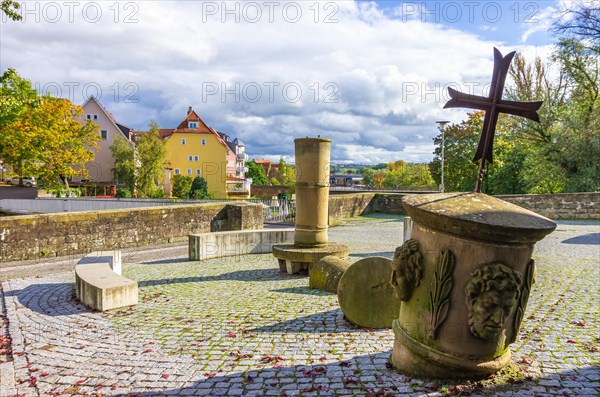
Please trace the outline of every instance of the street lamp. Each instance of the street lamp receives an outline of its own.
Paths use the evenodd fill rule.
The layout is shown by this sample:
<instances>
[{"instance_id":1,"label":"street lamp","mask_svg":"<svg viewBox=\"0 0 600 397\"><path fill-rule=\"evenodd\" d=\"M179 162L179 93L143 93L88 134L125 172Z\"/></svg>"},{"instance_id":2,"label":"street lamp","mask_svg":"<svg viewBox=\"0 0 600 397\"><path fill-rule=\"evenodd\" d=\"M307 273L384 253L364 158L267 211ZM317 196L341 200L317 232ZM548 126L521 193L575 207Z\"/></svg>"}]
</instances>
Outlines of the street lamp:
<instances>
[{"instance_id":1,"label":"street lamp","mask_svg":"<svg viewBox=\"0 0 600 397\"><path fill-rule=\"evenodd\" d=\"M441 160L441 184L440 188L441 192L445 192L444 177L444 162L445 140L445 126L450 122L448 121L442 120L444 121L436 121L437 125L438 123L438 128L442 134L442 139Z\"/></svg>"}]
</instances>

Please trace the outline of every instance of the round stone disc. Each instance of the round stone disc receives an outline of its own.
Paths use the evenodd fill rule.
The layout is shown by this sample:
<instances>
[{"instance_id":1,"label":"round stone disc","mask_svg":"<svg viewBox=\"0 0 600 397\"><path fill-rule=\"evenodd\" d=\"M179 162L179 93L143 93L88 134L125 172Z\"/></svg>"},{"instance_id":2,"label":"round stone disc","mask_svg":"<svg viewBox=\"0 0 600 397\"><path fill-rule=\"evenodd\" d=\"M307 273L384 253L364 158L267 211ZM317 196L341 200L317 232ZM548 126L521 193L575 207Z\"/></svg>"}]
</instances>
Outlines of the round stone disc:
<instances>
[{"instance_id":1,"label":"round stone disc","mask_svg":"<svg viewBox=\"0 0 600 397\"><path fill-rule=\"evenodd\" d=\"M390 283L392 271L390 259L383 257L369 257L360 260L351 265L344 273L339 281L337 293L340 306L344 314L349 321L358 326L370 328L380 328L391 327L394 319L398 318L401 302Z\"/></svg>"}]
</instances>

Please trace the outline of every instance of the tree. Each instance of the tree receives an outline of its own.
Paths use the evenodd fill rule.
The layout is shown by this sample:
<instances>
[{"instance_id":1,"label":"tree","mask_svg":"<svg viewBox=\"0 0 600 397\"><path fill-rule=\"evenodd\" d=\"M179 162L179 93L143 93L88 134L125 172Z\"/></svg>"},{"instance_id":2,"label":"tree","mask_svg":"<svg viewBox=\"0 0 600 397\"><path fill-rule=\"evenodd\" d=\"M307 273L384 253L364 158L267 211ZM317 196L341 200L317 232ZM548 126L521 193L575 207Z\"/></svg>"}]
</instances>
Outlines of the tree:
<instances>
[{"instance_id":1,"label":"tree","mask_svg":"<svg viewBox=\"0 0 600 397\"><path fill-rule=\"evenodd\" d=\"M155 121L151 121L150 126L150 130L147 132L140 133L140 138L137 144L136 151L136 191L139 197L155 197L159 194L158 190L162 190L161 186L164 179L165 167L167 152L164 142L159 138L159 126Z\"/></svg>"},{"instance_id":2,"label":"tree","mask_svg":"<svg viewBox=\"0 0 600 397\"><path fill-rule=\"evenodd\" d=\"M372 187L373 185L373 181L374 177L376 171L371 168L367 167L363 167L360 172L361 172L363 183L366 186Z\"/></svg>"},{"instance_id":3,"label":"tree","mask_svg":"<svg viewBox=\"0 0 600 397\"><path fill-rule=\"evenodd\" d=\"M135 149L133 145L124 138L118 135L109 148L115 161L114 172L114 177L116 181L122 181L131 193L135 193L136 179L136 172Z\"/></svg>"},{"instance_id":4,"label":"tree","mask_svg":"<svg viewBox=\"0 0 600 397\"><path fill-rule=\"evenodd\" d=\"M193 180L192 176L186 176L178 174L179 175L174 175L173 180L172 196L179 198L189 198L190 196Z\"/></svg>"},{"instance_id":5,"label":"tree","mask_svg":"<svg viewBox=\"0 0 600 397\"><path fill-rule=\"evenodd\" d=\"M279 180L283 186L288 186L288 193L294 193L295 189L295 184L296 180L295 173L293 167L286 163L282 156L279 162Z\"/></svg>"},{"instance_id":6,"label":"tree","mask_svg":"<svg viewBox=\"0 0 600 397\"><path fill-rule=\"evenodd\" d=\"M252 184L257 185L268 185L267 177L264 170L263 166L256 164L253 160L247 163L248 167L248 171L246 174L246 178L252 178Z\"/></svg>"},{"instance_id":7,"label":"tree","mask_svg":"<svg viewBox=\"0 0 600 397\"><path fill-rule=\"evenodd\" d=\"M38 97L36 92L32 90L30 81L21 78L14 69L8 69L1 78L0 99L2 106L0 112L0 158L12 165L16 173L21 177L25 175L35 175L47 187L58 187L61 179L68 188L68 178L75 175L86 176L85 163L93 160L94 156L91 150L99 139L97 126L89 121L83 126L74 119L82 115L83 109L67 100L48 96Z\"/></svg>"},{"instance_id":8,"label":"tree","mask_svg":"<svg viewBox=\"0 0 600 397\"><path fill-rule=\"evenodd\" d=\"M0 4L0 10L5 13L8 17L14 21L17 21L22 19L22 18L21 14L16 11L20 8L20 4L18 2L11 0L3 0Z\"/></svg>"},{"instance_id":9,"label":"tree","mask_svg":"<svg viewBox=\"0 0 600 397\"><path fill-rule=\"evenodd\" d=\"M554 33L564 38L590 42L597 50L600 43L600 7L594 6L593 2L574 2L571 6L563 10L561 14L554 24L553 29Z\"/></svg>"},{"instance_id":10,"label":"tree","mask_svg":"<svg viewBox=\"0 0 600 397\"><path fill-rule=\"evenodd\" d=\"M194 178L191 186L190 197L191 198L203 199L204 198L213 198L212 194L208 192L208 183L202 176L198 176Z\"/></svg>"},{"instance_id":11,"label":"tree","mask_svg":"<svg viewBox=\"0 0 600 397\"><path fill-rule=\"evenodd\" d=\"M68 189L68 179L74 175L88 176L84 165L95 158L92 149L97 149L97 142L101 139L98 133L99 127L88 119L84 125L74 119L83 115L83 110L80 106L76 106L66 99L48 97L43 100L42 104L24 115L23 119L26 123L29 119L36 127L43 141L41 145L43 151L35 163L33 174L37 175L40 180L47 188L59 184L59 178Z\"/></svg>"}]
</instances>

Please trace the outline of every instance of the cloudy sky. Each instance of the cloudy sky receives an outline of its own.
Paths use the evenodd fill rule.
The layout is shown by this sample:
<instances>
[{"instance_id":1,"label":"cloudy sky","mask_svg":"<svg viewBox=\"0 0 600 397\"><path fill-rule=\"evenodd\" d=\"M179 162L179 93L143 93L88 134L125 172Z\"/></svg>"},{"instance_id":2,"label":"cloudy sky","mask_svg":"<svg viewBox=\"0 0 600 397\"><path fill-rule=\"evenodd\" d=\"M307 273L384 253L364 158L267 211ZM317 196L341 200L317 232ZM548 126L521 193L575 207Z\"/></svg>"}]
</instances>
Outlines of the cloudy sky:
<instances>
[{"instance_id":1,"label":"cloudy sky","mask_svg":"<svg viewBox=\"0 0 600 397\"><path fill-rule=\"evenodd\" d=\"M282 155L292 158L294 138L319 135L333 139L332 160L373 163L396 160L429 161L433 155L432 139L436 133L436 120L443 119L458 122L467 117L464 109L443 110L448 86L476 94L484 93L491 77L494 45L504 54L516 50L531 58L537 55L547 59L554 41L548 29L555 13L566 1L424 1L416 2L382 1L367 2L359 1L109 1L22 2L23 21L15 22L3 17L0 27L0 70L14 67L21 75L31 80L40 92L65 97L80 105L88 95L95 95L120 122L136 129L146 129L152 118L163 128L175 128L184 117L188 106L192 106L209 126L243 140L251 157L264 157L276 160Z\"/></svg>"}]
</instances>

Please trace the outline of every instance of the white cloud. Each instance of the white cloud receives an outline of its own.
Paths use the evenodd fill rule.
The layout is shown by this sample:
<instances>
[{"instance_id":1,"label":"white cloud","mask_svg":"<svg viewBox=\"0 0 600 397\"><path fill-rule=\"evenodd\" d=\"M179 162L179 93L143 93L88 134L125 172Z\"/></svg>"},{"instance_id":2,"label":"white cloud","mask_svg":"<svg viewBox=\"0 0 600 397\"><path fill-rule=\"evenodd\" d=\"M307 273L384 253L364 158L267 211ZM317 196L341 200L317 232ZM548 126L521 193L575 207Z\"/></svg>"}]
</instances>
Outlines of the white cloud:
<instances>
[{"instance_id":1,"label":"white cloud","mask_svg":"<svg viewBox=\"0 0 600 397\"><path fill-rule=\"evenodd\" d=\"M83 2L75 11L73 23L64 9L61 21L54 23L44 21L43 3L39 3L39 23L34 20L35 13L26 15L25 23L9 21L1 24L0 68L16 67L20 74L48 90L59 87L63 96L82 104L85 91L91 95L101 88L101 102L122 122L135 128L146 128L150 119L156 119L163 128L175 127L185 115L188 106L193 106L209 125L245 142L250 155L278 159L280 155L293 156L293 138L303 136L327 136L334 140L332 157L337 160L369 161L374 163L402 158L409 161L428 161L432 156L432 139L436 132L436 120L442 118L458 122L465 117L466 109L443 110L448 84L463 89L473 88L474 93L490 80L492 69L492 46L498 46L503 53L513 50L504 43L484 41L474 34L443 26L385 14L376 3L341 1L275 3L272 9L260 2L229 2L225 11L222 2L170 2L139 1L118 4L120 13L115 15L114 3L95 2L102 7L102 17L94 24L82 17ZM71 96L68 87L75 87Z\"/></svg>"}]
</instances>

